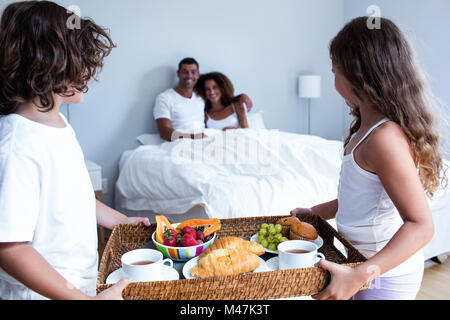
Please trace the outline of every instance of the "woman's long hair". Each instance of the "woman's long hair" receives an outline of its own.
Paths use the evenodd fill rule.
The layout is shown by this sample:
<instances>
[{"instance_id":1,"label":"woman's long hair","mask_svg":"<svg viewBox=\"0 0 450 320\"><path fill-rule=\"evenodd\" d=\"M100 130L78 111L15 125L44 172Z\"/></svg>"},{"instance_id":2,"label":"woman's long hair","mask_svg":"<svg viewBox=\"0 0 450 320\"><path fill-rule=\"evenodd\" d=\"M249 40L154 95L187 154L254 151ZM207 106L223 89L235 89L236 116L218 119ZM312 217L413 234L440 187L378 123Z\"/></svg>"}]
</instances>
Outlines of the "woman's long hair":
<instances>
[{"instance_id":1,"label":"woman's long hair","mask_svg":"<svg viewBox=\"0 0 450 320\"><path fill-rule=\"evenodd\" d=\"M234 96L234 88L232 83L227 76L221 73L217 72L212 72L203 75L199 78L194 89L205 101L205 111L208 112L211 108L211 102L207 99L206 95L205 86L205 82L209 80L214 80L221 91L221 101L222 105L226 107L230 105L238 100L238 98Z\"/></svg>"},{"instance_id":2,"label":"woman's long hair","mask_svg":"<svg viewBox=\"0 0 450 320\"><path fill-rule=\"evenodd\" d=\"M353 87L353 92L361 102L366 104L400 126L406 135L412 150L422 184L428 196L432 197L440 184L447 184L443 168L444 166L440 150L439 137L436 120L433 115L434 103L424 75L416 59L413 49L399 28L390 20L381 17L381 29L369 29L367 25L367 17L359 17L348 23L331 42L330 53L333 65L337 66ZM361 123L361 116L358 110L354 110L351 114L355 117L345 144L349 143L352 134L359 130Z\"/></svg>"},{"instance_id":3,"label":"woman's long hair","mask_svg":"<svg viewBox=\"0 0 450 320\"><path fill-rule=\"evenodd\" d=\"M40 111L47 112L54 107L53 94L68 96L74 95L73 89L84 92L88 90L87 84L90 79L95 77L103 66L103 60L115 46L106 31L90 20L77 17L79 24L75 24L74 28L68 28L69 20L75 14L52 2L46 1L24 1L11 4L7 6L2 15L0 25L0 115L6 115L15 112L21 103L38 99Z\"/></svg>"}]
</instances>

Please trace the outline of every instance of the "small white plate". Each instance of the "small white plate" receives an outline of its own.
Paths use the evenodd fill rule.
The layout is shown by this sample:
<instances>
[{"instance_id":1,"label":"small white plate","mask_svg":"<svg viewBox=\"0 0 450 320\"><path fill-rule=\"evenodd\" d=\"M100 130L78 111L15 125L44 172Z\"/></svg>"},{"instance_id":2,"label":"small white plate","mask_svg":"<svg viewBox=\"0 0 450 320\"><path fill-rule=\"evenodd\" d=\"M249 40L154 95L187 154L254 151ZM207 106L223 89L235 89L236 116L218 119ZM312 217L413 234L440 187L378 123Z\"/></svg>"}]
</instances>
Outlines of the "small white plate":
<instances>
[{"instance_id":1,"label":"small white plate","mask_svg":"<svg viewBox=\"0 0 450 320\"><path fill-rule=\"evenodd\" d=\"M315 243L318 247L318 249L322 247L324 242L322 238L319 235L315 240L311 241L311 242ZM250 241L257 242L259 243L257 239L258 239L258 233L255 233L250 239ZM271 250L267 248L264 248L266 252L274 254L278 254L278 250ZM306 241L308 241L307 239Z\"/></svg>"},{"instance_id":2,"label":"small white plate","mask_svg":"<svg viewBox=\"0 0 450 320\"><path fill-rule=\"evenodd\" d=\"M155 280L148 280L151 281L164 281L179 280L179 274L177 270L171 267L164 265L163 267L164 271L163 271L161 279ZM107 277L106 284L114 284L121 280L121 279L125 277L125 276L122 271L122 267L113 272Z\"/></svg>"},{"instance_id":3,"label":"small white plate","mask_svg":"<svg viewBox=\"0 0 450 320\"><path fill-rule=\"evenodd\" d=\"M270 269L267 271L278 271L279 269L279 258L277 255L276 257L272 257L272 258L267 260L266 263L267 268ZM314 262L316 263L320 261L320 257L317 257L316 261Z\"/></svg>"},{"instance_id":4,"label":"small white plate","mask_svg":"<svg viewBox=\"0 0 450 320\"><path fill-rule=\"evenodd\" d=\"M183 274L186 279L195 279L195 277L191 275L190 271L198 262L199 258L198 256L194 258L185 263L184 267L183 268ZM254 272L261 272L270 271L267 266L265 261L260 257L258 257L260 261L260 264L258 268L253 271Z\"/></svg>"}]
</instances>

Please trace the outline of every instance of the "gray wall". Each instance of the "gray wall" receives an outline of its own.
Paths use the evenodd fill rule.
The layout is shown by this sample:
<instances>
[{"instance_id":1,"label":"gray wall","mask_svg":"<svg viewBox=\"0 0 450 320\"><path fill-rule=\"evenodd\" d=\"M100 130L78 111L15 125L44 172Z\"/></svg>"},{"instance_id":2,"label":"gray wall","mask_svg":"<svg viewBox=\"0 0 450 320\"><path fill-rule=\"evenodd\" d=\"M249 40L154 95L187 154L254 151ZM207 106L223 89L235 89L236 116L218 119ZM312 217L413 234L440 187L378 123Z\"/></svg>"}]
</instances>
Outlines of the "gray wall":
<instances>
[{"instance_id":1,"label":"gray wall","mask_svg":"<svg viewBox=\"0 0 450 320\"><path fill-rule=\"evenodd\" d=\"M266 123L269 128L298 133L307 133L306 103L297 97L297 77L304 72L322 75L322 98L312 101L312 134L329 139L343 139L348 125L347 108L335 91L328 50L330 40L350 18L364 14L371 1L349 0L230 0L226 1L212 0L60 0L56 2L64 6L79 5L82 16L92 17L97 23L108 28L117 47L107 60L99 82L92 82L83 104L70 106L71 121L86 157L102 166L103 174L108 180L108 193L104 196L106 204L113 205L113 187L118 175L118 161L122 152L137 147L135 136L144 133L157 133L156 125L152 117L153 104L156 95L176 83L175 71L178 61L187 56L193 56L200 62L201 72L222 71L230 77L238 92L245 92L253 99L256 109L264 111ZM450 17L449 0L434 0L421 4L422 0L408 1L378 1L383 13L388 13L405 24L422 40L427 41L422 51L429 71L436 80L436 93L449 102L449 75L443 70L450 70L448 58L443 55L449 52L448 41L444 44L440 33L435 30L442 26L449 30ZM2 1L0 9L12 1Z\"/></svg>"}]
</instances>

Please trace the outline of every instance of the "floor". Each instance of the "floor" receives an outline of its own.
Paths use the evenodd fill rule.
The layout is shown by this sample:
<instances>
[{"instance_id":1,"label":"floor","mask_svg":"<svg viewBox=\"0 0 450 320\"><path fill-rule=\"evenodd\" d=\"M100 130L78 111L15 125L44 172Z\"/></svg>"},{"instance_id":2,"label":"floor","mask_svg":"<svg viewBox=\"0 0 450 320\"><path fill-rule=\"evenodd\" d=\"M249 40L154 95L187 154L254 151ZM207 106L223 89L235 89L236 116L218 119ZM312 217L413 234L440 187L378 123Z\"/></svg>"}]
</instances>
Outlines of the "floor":
<instances>
[{"instance_id":1,"label":"floor","mask_svg":"<svg viewBox=\"0 0 450 320\"><path fill-rule=\"evenodd\" d=\"M422 283L421 289L416 299L419 300L450 300L450 258L447 258L443 263L439 264L430 260L426 261L425 268L424 277Z\"/></svg>"}]
</instances>

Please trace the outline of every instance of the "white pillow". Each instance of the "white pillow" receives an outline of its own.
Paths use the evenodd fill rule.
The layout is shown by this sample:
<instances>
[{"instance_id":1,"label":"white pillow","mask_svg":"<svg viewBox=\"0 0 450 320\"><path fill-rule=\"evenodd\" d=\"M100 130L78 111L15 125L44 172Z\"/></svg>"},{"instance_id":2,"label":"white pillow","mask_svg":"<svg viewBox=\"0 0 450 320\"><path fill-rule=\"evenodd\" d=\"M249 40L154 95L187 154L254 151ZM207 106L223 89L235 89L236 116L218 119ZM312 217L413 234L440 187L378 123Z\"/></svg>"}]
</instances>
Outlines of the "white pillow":
<instances>
[{"instance_id":1,"label":"white pillow","mask_svg":"<svg viewBox=\"0 0 450 320\"><path fill-rule=\"evenodd\" d=\"M263 117L263 112L261 111L251 111L246 114L247 116L248 125L250 129L266 129L266 128Z\"/></svg>"},{"instance_id":2,"label":"white pillow","mask_svg":"<svg viewBox=\"0 0 450 320\"><path fill-rule=\"evenodd\" d=\"M164 141L161 139L159 134L143 134L135 138L143 145L159 145L163 143Z\"/></svg>"}]
</instances>

